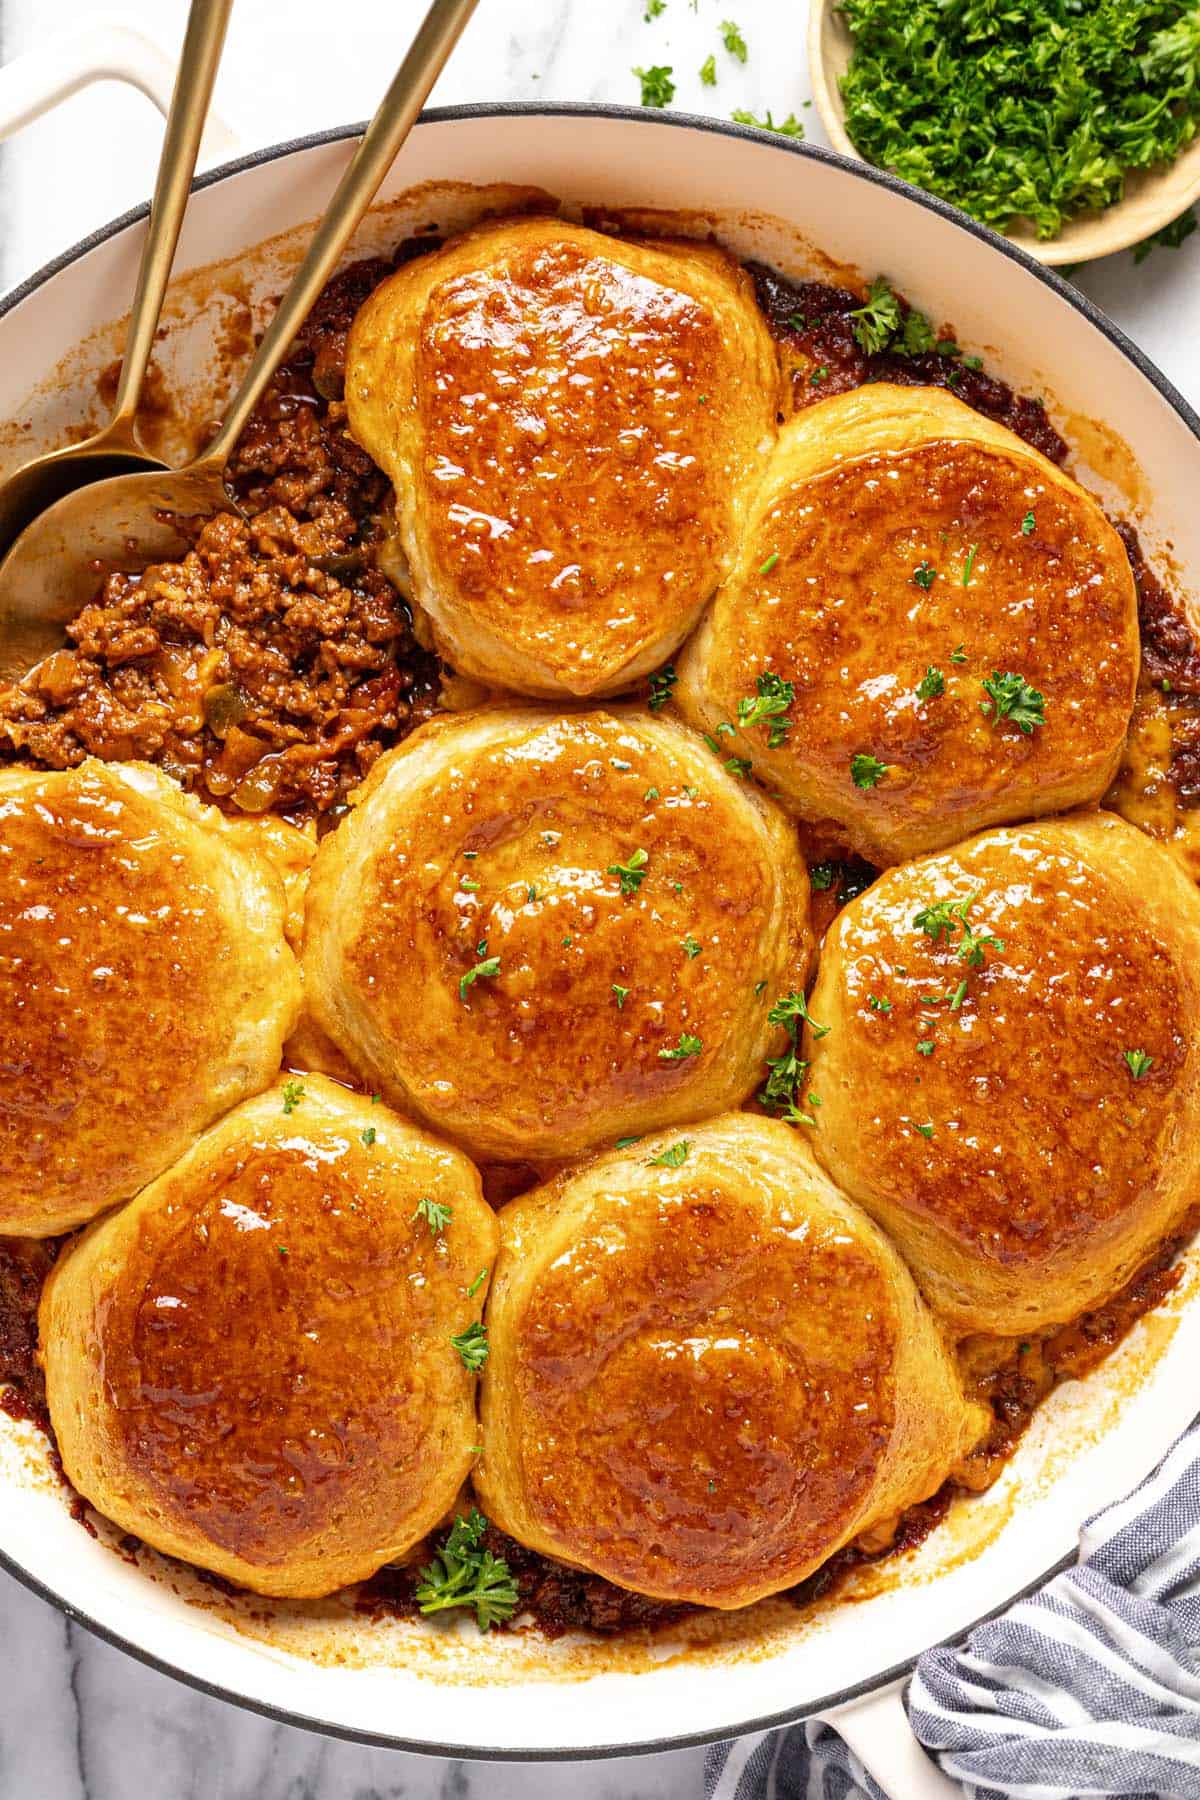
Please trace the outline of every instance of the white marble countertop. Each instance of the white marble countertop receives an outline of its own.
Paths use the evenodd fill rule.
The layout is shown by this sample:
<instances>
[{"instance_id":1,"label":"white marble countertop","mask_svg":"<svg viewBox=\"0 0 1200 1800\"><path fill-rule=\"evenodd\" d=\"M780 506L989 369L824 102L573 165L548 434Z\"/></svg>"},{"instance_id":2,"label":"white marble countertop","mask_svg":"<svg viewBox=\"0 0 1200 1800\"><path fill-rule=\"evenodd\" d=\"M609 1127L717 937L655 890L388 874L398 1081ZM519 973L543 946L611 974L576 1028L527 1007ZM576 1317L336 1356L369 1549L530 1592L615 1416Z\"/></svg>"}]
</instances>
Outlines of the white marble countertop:
<instances>
[{"instance_id":1,"label":"white marble countertop","mask_svg":"<svg viewBox=\"0 0 1200 1800\"><path fill-rule=\"evenodd\" d=\"M574 1800L690 1800L702 1792L700 1752L587 1765L503 1766L438 1761L348 1745L271 1723L193 1692L111 1650L0 1574L0 1800L401 1800L549 1800L569 1789ZM434 103L505 99L637 102L633 65L668 64L673 68L679 108L725 116L735 107L800 116L816 142L822 133L811 107L804 49L806 7L773 0L669 0L664 14L647 23L643 0L481 0L480 9L434 93ZM234 14L215 104L247 149L368 115L424 4L418 0L287 0L287 5L241 0ZM142 96L106 83L83 93L0 148L0 289L6 289L93 228L149 193L158 151L159 120ZM1180 251L1156 251L1140 265L1124 254L1080 272L1079 283L1200 405L1200 237L1198 232ZM109 12L91 0L0 0L0 54L5 59ZM127 0L119 15L171 46L181 37L186 0ZM716 26L735 17L750 47L744 67L722 53ZM703 87L698 68L716 51L718 87Z\"/></svg>"}]
</instances>

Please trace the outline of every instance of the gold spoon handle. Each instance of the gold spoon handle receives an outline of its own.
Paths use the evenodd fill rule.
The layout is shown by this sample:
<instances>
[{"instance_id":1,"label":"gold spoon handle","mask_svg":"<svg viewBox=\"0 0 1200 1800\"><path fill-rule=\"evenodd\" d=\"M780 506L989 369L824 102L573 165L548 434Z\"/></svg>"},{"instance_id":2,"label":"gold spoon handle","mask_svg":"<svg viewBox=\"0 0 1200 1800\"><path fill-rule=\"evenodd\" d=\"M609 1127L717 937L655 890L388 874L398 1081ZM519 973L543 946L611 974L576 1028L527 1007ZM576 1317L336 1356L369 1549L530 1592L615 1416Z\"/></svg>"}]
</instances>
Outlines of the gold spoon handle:
<instances>
[{"instance_id":1,"label":"gold spoon handle","mask_svg":"<svg viewBox=\"0 0 1200 1800\"><path fill-rule=\"evenodd\" d=\"M222 427L198 462L207 469L223 466L250 416L303 321L336 267L339 257L380 186L475 7L477 0L433 0L393 81L367 129L314 234L304 258L264 334L238 390L226 407Z\"/></svg>"},{"instance_id":2,"label":"gold spoon handle","mask_svg":"<svg viewBox=\"0 0 1200 1800\"><path fill-rule=\"evenodd\" d=\"M119 382L109 429L130 438L181 228L233 0L193 0L167 118L158 172L129 322Z\"/></svg>"}]
</instances>

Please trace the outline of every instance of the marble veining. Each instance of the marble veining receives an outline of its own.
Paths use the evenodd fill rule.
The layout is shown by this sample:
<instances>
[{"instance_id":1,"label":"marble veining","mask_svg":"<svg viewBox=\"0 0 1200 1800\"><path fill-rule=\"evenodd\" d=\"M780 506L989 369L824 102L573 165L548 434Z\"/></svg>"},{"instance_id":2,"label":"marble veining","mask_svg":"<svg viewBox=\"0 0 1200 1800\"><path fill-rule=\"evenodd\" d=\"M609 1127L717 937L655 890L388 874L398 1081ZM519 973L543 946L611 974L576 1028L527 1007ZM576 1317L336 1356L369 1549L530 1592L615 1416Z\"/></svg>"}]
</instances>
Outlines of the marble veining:
<instances>
[{"instance_id":1,"label":"marble veining","mask_svg":"<svg viewBox=\"0 0 1200 1800\"><path fill-rule=\"evenodd\" d=\"M0 1575L0 1800L477 1800L547 1800L569 1792L573 1800L689 1800L703 1791L701 1751L590 1764L490 1765L431 1759L346 1744L266 1720L195 1692L141 1665L93 1637L7 1577ZM676 107L725 117L735 106L785 117L794 110L819 142L804 60L805 7L772 0L669 0L665 13L647 23L644 0L485 0L433 96L436 103L494 99L638 101L633 65L670 64L678 87ZM424 1L290 0L286 9L244 1L235 10L216 103L247 148L366 116ZM59 250L149 192L158 145L158 122L142 96L106 84L77 97L0 149L0 288L6 289ZM1139 266L1126 254L1080 271L1079 285L1120 322L1195 402L1200 402L1200 339L1189 327L1200 260L1200 233L1177 252L1157 252ZM0 51L7 58L94 18L97 0L0 0ZM181 33L186 0L124 0L121 15L172 45ZM722 51L717 25L736 18L750 47L744 67ZM711 51L717 58L718 86L702 86L698 70Z\"/></svg>"}]
</instances>

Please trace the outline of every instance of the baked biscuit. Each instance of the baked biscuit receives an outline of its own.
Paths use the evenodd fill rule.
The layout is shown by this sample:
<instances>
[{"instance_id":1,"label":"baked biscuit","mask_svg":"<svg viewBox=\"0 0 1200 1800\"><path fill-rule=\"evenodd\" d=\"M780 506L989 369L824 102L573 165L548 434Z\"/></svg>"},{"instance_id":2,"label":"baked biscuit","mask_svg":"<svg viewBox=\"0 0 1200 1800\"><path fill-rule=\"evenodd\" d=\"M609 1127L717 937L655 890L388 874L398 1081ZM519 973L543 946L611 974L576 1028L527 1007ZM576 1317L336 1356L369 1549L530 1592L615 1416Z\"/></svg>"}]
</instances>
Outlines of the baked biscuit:
<instances>
[{"instance_id":1,"label":"baked biscuit","mask_svg":"<svg viewBox=\"0 0 1200 1800\"><path fill-rule=\"evenodd\" d=\"M628 688L675 650L730 566L752 485L758 480L774 434L779 385L777 357L747 276L729 255L709 245L618 240L554 218L523 218L484 225L400 269L373 292L356 318L349 340L345 392L351 431L396 486L399 531L414 599L431 622L438 648L456 670L532 696L597 696Z\"/></svg>"},{"instance_id":2,"label":"baked biscuit","mask_svg":"<svg viewBox=\"0 0 1200 1800\"><path fill-rule=\"evenodd\" d=\"M1070 1319L1114 1294L1177 1227L1196 1198L1200 1152L1200 896L1167 851L1113 814L1100 812L985 833L954 849L888 872L840 913L825 940L809 1010L824 1032L806 1028L807 1077L820 1100L811 1141L834 1181L893 1236L936 1309L956 1331L1024 1336Z\"/></svg>"},{"instance_id":3,"label":"baked biscuit","mask_svg":"<svg viewBox=\"0 0 1200 1800\"><path fill-rule=\"evenodd\" d=\"M713 733L747 721L734 747L799 818L831 822L852 849L878 864L894 863L955 842L984 826L1052 813L1100 799L1117 769L1140 667L1136 594L1126 551L1096 500L1030 446L940 390L879 383L808 408L784 426L752 512L737 564L680 662L677 698L686 717Z\"/></svg>"},{"instance_id":4,"label":"baked biscuit","mask_svg":"<svg viewBox=\"0 0 1200 1800\"><path fill-rule=\"evenodd\" d=\"M468 1159L395 1118L387 1109L315 1075L295 1075L235 1110L128 1206L94 1225L56 1266L42 1296L40 1330L50 1414L68 1480L98 1511L154 1546L262 1594L323 1596L401 1556L445 1516L470 1468L477 1435L473 1377L453 1340L478 1322L497 1241L496 1225Z\"/></svg>"},{"instance_id":5,"label":"baked biscuit","mask_svg":"<svg viewBox=\"0 0 1200 1800\"><path fill-rule=\"evenodd\" d=\"M45 773L19 769L0 770L0 1233L39 1236L61 1233L129 1197L176 1159L215 1118L273 1080L299 1001L299 970L285 940L284 894L273 868L226 829L218 813L185 796L172 781L148 765L87 762L73 770Z\"/></svg>"},{"instance_id":6,"label":"baked biscuit","mask_svg":"<svg viewBox=\"0 0 1200 1800\"><path fill-rule=\"evenodd\" d=\"M430 723L377 763L350 814L318 849L309 890L304 955L308 1004L317 1023L370 1087L487 1161L553 1162L627 1135L721 1111L747 1097L784 1035L767 1017L777 995L802 985L811 954L807 876L794 835L782 814L750 786L725 772L690 731L637 710L564 715L508 707Z\"/></svg>"},{"instance_id":7,"label":"baked biscuit","mask_svg":"<svg viewBox=\"0 0 1200 1800\"><path fill-rule=\"evenodd\" d=\"M737 1608L803 1580L841 1546L934 1492L991 1422L983 1409L966 1401L945 1348L905 1266L882 1234L822 1174L802 1136L779 1122L733 1113L678 1136L661 1133L514 1200L500 1214L502 1243L488 1316L491 1350L483 1381L483 1456L474 1480L487 1516L523 1543L643 1594L723 1608Z\"/></svg>"}]
</instances>

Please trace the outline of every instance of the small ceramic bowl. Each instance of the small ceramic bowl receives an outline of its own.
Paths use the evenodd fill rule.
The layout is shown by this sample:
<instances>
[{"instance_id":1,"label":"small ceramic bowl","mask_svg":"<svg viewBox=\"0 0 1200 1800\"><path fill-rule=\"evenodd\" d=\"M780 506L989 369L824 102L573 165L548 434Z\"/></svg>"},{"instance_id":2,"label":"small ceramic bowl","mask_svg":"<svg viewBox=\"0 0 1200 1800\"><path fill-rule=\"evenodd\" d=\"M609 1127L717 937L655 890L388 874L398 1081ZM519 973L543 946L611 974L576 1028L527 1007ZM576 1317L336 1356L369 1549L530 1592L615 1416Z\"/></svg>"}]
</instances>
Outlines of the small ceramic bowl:
<instances>
[{"instance_id":1,"label":"small ceramic bowl","mask_svg":"<svg viewBox=\"0 0 1200 1800\"><path fill-rule=\"evenodd\" d=\"M1074 265L1122 250L1138 243L1180 215L1200 194L1200 140L1198 136L1176 161L1159 170L1133 173L1126 178L1124 197L1101 212L1083 214L1067 223L1054 240L1039 240L1030 229L1015 228L1006 235L1048 266ZM809 58L814 101L833 147L848 156L864 160L847 133L840 83L851 58L854 42L834 0L811 0L809 27Z\"/></svg>"}]
</instances>

